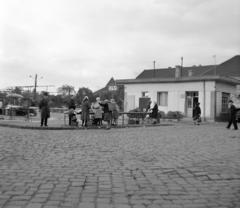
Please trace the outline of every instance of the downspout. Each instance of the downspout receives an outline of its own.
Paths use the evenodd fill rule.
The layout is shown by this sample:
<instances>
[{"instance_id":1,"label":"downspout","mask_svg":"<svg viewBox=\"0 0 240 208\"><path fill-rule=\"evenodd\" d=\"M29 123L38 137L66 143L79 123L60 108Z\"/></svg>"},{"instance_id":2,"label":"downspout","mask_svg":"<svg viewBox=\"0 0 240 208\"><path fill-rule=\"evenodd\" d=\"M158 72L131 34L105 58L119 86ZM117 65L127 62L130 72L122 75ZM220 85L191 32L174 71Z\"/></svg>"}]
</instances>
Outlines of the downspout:
<instances>
[{"instance_id":1,"label":"downspout","mask_svg":"<svg viewBox=\"0 0 240 208\"><path fill-rule=\"evenodd\" d=\"M214 120L216 123L217 106L217 97L216 84L216 80L215 82L215 86L214 99Z\"/></svg>"},{"instance_id":2,"label":"downspout","mask_svg":"<svg viewBox=\"0 0 240 208\"><path fill-rule=\"evenodd\" d=\"M206 121L206 116L205 118L206 114L206 103L205 105L206 99L206 84L204 79L203 84L203 121Z\"/></svg>"}]
</instances>

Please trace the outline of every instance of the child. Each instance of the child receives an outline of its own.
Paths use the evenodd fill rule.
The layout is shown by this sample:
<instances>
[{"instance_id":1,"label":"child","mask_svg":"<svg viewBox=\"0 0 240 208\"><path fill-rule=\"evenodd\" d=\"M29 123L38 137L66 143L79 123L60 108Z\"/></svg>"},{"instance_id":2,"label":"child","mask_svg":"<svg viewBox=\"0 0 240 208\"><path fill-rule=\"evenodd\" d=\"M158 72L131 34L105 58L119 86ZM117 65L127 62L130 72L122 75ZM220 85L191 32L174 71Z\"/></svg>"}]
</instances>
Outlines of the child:
<instances>
[{"instance_id":1,"label":"child","mask_svg":"<svg viewBox=\"0 0 240 208\"><path fill-rule=\"evenodd\" d=\"M199 105L201 104L199 103L197 103L195 108L194 111L194 118L193 118L195 126L196 125L200 125L201 119L201 109Z\"/></svg>"}]
</instances>

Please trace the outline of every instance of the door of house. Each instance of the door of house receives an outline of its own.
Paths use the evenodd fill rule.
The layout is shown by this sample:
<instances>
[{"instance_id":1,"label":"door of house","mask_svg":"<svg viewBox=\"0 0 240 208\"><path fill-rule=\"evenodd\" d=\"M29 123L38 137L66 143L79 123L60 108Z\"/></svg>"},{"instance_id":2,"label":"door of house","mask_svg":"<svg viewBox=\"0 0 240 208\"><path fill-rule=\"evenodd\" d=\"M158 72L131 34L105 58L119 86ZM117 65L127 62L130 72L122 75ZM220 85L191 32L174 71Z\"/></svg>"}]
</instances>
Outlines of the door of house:
<instances>
[{"instance_id":1,"label":"door of house","mask_svg":"<svg viewBox=\"0 0 240 208\"><path fill-rule=\"evenodd\" d=\"M196 91L188 91L190 92L186 92L186 116L189 117L193 117L194 112L193 112L194 110L195 105L196 107L196 103L198 103L198 92Z\"/></svg>"}]
</instances>

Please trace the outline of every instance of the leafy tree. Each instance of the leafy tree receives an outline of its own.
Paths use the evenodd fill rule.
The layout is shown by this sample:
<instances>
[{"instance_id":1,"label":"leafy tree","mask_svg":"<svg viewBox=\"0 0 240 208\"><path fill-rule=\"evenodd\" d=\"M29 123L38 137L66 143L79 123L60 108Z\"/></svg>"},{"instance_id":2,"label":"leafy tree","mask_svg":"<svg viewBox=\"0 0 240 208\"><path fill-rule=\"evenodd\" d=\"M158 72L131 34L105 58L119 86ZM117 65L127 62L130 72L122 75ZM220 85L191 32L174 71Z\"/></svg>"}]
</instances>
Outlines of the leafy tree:
<instances>
[{"instance_id":1,"label":"leafy tree","mask_svg":"<svg viewBox=\"0 0 240 208\"><path fill-rule=\"evenodd\" d=\"M90 102L93 102L94 100L94 96L92 90L88 89L90 88L82 87L81 89L80 87L76 95L76 101L78 105L81 105L82 101L85 96L88 96Z\"/></svg>"},{"instance_id":2,"label":"leafy tree","mask_svg":"<svg viewBox=\"0 0 240 208\"><path fill-rule=\"evenodd\" d=\"M63 95L50 95L49 98L51 100L50 107L55 107L60 108L66 106L66 99L61 96Z\"/></svg>"},{"instance_id":3,"label":"leafy tree","mask_svg":"<svg viewBox=\"0 0 240 208\"><path fill-rule=\"evenodd\" d=\"M75 93L75 90L73 86L65 84L66 85L64 85L60 87L59 87L57 91L58 91L58 93L62 94L63 97L70 96L70 95Z\"/></svg>"}]
</instances>

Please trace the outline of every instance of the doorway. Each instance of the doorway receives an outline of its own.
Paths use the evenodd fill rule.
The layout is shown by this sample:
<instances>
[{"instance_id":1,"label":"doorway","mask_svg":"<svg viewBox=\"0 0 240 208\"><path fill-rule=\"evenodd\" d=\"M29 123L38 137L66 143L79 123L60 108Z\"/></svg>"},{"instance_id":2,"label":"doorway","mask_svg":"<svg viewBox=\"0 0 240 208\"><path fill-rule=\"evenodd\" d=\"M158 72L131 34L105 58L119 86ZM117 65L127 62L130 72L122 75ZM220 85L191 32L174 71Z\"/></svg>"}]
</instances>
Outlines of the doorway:
<instances>
[{"instance_id":1,"label":"doorway","mask_svg":"<svg viewBox=\"0 0 240 208\"><path fill-rule=\"evenodd\" d=\"M193 117L194 113L194 109L196 105L199 101L198 95L198 91L187 91L186 94L186 116L189 117Z\"/></svg>"}]
</instances>

